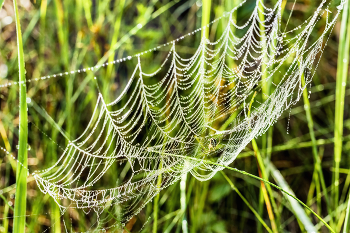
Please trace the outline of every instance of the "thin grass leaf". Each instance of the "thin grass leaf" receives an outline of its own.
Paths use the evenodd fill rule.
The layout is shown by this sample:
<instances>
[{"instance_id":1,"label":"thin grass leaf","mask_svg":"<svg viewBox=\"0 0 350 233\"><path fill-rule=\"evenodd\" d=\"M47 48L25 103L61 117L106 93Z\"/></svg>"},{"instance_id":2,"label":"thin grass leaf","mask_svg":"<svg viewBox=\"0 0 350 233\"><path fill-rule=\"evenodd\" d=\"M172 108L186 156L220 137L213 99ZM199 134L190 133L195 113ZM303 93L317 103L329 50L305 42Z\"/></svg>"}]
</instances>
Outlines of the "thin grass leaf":
<instances>
[{"instance_id":1,"label":"thin grass leaf","mask_svg":"<svg viewBox=\"0 0 350 233\"><path fill-rule=\"evenodd\" d=\"M265 228L269 233L271 233L273 232L266 224L257 211L251 206L249 202L240 192L232 182L222 170L221 173L227 181L231 187L240 197L248 207L251 210L258 220Z\"/></svg>"},{"instance_id":2,"label":"thin grass leaf","mask_svg":"<svg viewBox=\"0 0 350 233\"><path fill-rule=\"evenodd\" d=\"M338 57L337 77L336 82L336 92L335 111L335 115L334 146L334 158L335 170L333 178L333 186L332 190L333 198L333 207L336 208L338 207L339 193L339 168L341 159L342 149L343 124L344 112L344 108L345 90L347 82L349 64L350 42L350 12L349 1L345 1L343 8L342 17L339 42Z\"/></svg>"},{"instance_id":3,"label":"thin grass leaf","mask_svg":"<svg viewBox=\"0 0 350 233\"><path fill-rule=\"evenodd\" d=\"M22 37L20 21L18 12L18 8L17 1L13 0L16 22L16 31L17 37L18 57L19 81L20 107L19 105L20 110L19 115L20 119L19 126L19 138L18 163L16 171L16 191L15 200L14 217L15 215L14 222L13 231L17 233L25 233L26 215L26 210L27 176L27 147L28 133L27 110L26 81L25 72L24 58Z\"/></svg>"},{"instance_id":4,"label":"thin grass leaf","mask_svg":"<svg viewBox=\"0 0 350 233\"><path fill-rule=\"evenodd\" d=\"M306 232L317 232L314 226L304 210L297 201L293 198L289 196L286 196L294 213L294 216L302 223L305 228ZM287 183L282 175L276 167L270 162L268 164L268 168L270 169L272 177L273 177L278 185L283 189L287 191L294 196L296 195L294 193Z\"/></svg>"},{"instance_id":5,"label":"thin grass leaf","mask_svg":"<svg viewBox=\"0 0 350 233\"><path fill-rule=\"evenodd\" d=\"M258 180L270 185L279 190L285 194L289 196L295 200L300 204L303 206L319 219L331 232L335 233L335 232L332 227L328 225L326 221L323 219L309 207L291 193L288 191L279 186L268 181L264 179L249 173L245 171L240 170L236 168L234 168L220 164L207 160L205 160L197 158L185 156L172 154L168 154L170 155L196 161L199 162L210 164L222 167L242 174Z\"/></svg>"}]
</instances>

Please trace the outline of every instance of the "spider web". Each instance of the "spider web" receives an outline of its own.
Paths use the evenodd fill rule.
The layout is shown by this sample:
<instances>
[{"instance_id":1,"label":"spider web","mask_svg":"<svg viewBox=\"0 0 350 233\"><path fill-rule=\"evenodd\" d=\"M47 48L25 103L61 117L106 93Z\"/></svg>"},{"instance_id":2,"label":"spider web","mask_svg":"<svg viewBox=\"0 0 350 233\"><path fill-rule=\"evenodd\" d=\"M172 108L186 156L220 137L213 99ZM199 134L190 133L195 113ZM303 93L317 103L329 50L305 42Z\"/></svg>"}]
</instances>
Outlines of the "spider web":
<instances>
[{"instance_id":1,"label":"spider web","mask_svg":"<svg viewBox=\"0 0 350 233\"><path fill-rule=\"evenodd\" d=\"M64 212L67 208L79 208L87 213L92 210L99 214L99 227L106 229L125 223L136 214L163 189L178 181L183 175L189 172L201 181L207 180L224 167L200 162L191 158L211 160L223 165L229 165L252 139L265 133L268 128L275 123L281 114L299 100L306 85L311 82L330 32L334 26L345 0L341 2L334 17L329 20L329 6L324 0L306 21L296 28L286 31L282 24L281 15L282 0L270 9L258 0L256 5L249 18L243 25L236 25L233 15L240 7L235 8L206 26L175 40L156 48L167 47L169 51L165 59L158 69L151 73L145 72L142 53L119 60L135 61L136 65L127 85L120 95L112 103L106 103L101 92L86 130L77 138L69 142L63 153L55 164L47 169L34 172L33 175L41 191L50 195ZM211 25L225 17L228 23L218 39L212 42L204 36L192 57L186 57L177 52L177 45L182 40L204 30L210 30ZM102 189L95 188L101 179L108 179L105 172L114 168L119 183L114 187ZM269 83L275 89L269 96L265 93L250 106L251 99ZM327 17L327 23L315 39L311 34L322 17ZM258 14L264 14L262 21ZM113 214L102 215L106 211ZM287 66L287 70L280 68Z\"/></svg>"}]
</instances>

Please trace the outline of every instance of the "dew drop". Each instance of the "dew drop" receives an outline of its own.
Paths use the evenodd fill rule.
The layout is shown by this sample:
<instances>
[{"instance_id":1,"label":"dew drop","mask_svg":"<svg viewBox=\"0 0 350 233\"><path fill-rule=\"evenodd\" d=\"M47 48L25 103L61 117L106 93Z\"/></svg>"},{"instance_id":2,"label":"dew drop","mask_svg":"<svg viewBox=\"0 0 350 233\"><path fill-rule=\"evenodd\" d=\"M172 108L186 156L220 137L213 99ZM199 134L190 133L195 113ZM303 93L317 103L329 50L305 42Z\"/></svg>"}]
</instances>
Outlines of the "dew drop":
<instances>
[{"instance_id":1,"label":"dew drop","mask_svg":"<svg viewBox=\"0 0 350 233\"><path fill-rule=\"evenodd\" d=\"M27 96L26 101L28 104L31 103L31 99L32 98L28 97Z\"/></svg>"},{"instance_id":2,"label":"dew drop","mask_svg":"<svg viewBox=\"0 0 350 233\"><path fill-rule=\"evenodd\" d=\"M16 145L16 149L19 150L19 145Z\"/></svg>"},{"instance_id":3,"label":"dew drop","mask_svg":"<svg viewBox=\"0 0 350 233\"><path fill-rule=\"evenodd\" d=\"M290 109L289 113L287 127L287 134L289 134L290 118L291 112L291 111Z\"/></svg>"}]
</instances>

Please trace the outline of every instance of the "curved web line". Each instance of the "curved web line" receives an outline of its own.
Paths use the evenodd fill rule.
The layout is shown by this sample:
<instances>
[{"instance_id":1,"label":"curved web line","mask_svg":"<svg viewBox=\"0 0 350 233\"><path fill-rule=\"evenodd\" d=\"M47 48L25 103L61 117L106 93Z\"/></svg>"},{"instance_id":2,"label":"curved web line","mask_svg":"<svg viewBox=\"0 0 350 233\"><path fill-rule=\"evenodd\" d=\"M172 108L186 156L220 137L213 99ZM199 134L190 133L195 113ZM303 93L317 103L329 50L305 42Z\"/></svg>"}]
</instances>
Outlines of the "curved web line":
<instances>
[{"instance_id":1,"label":"curved web line","mask_svg":"<svg viewBox=\"0 0 350 233\"><path fill-rule=\"evenodd\" d=\"M256 6L247 22L240 26L233 21L231 16L238 8L233 9L230 13L228 23L222 35L217 40L212 42L203 37L194 55L188 58L182 57L176 50L175 44L185 36L170 42L162 46L171 45L170 51L160 66L153 73L147 73L142 70L142 53L119 60L120 62L137 58L137 64L125 88L115 100L107 105L100 93L90 121L84 132L74 140L70 141L59 160L51 167L33 174L41 191L50 195L55 199L65 199L69 201L69 207L87 210L92 209L99 213L107 208L123 207L118 221L125 222L140 211L157 193L180 179L182 175L189 172L200 180L208 180L218 171L233 162L242 149L254 138L264 133L278 118L287 109L300 99L303 88L300 81L300 73L307 68L313 74L324 48L322 44L327 35L333 28L340 11L343 1L333 19L326 26L322 34L314 42L309 36L324 13L325 0L298 30L297 36L288 39L290 31L280 31L281 27L280 9L282 1L278 2L272 9L263 4L265 20L260 22L258 15L259 10ZM96 183L100 181L107 171L117 162L129 163L132 174L115 187L106 189L95 189ZM272 78L278 80L273 93L257 106L253 106L250 116L247 116L248 104L253 93ZM220 126L233 114L237 114L226 130L219 130ZM208 158L223 166L198 162ZM266 66L267 80L261 80L263 64ZM143 77L152 78L160 81L148 85ZM287 65L288 69L284 74L278 74L282 65ZM88 70L98 69L102 66L111 65L107 63L97 67L88 68ZM161 185L157 185L159 176L163 177ZM191 36L206 27L185 35ZM269 62L263 59L264 53L269 57ZM265 42L261 38L261 32L266 35ZM221 17L209 23L209 26L222 18ZM311 82L312 74L304 81ZM260 24L264 25L265 31L260 30ZM237 36L240 32L245 32L242 37ZM235 65L230 67L229 61L233 61ZM86 72L85 69L72 72ZM186 159L189 156L196 159Z\"/></svg>"}]
</instances>

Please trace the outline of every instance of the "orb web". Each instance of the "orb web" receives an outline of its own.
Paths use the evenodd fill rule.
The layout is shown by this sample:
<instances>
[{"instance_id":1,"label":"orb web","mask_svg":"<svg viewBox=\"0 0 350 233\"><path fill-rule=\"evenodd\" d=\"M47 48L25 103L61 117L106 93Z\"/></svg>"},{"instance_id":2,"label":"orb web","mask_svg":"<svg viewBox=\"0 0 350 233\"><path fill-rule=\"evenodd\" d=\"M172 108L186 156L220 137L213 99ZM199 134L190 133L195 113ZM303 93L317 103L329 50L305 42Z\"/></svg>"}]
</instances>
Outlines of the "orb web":
<instances>
[{"instance_id":1,"label":"orb web","mask_svg":"<svg viewBox=\"0 0 350 233\"><path fill-rule=\"evenodd\" d=\"M190 173L201 181L207 180L224 167L193 160L192 158L210 160L226 166L232 163L238 155L252 139L265 133L268 128L275 123L281 114L299 100L305 87L312 79L327 41L345 1L341 2L332 18L330 16L329 3L323 1L309 18L298 27L286 31L281 19L282 0L270 8L258 0L248 20L243 24L238 25L232 17L238 7L206 26L186 35L186 38L204 30L210 30L212 24L224 18L229 20L221 35L216 40L212 41L203 36L193 55L189 57L177 52L177 46L184 36L159 47L170 48L162 64L152 72L145 72L143 53L121 59L121 61L132 61L136 64L127 84L119 96L109 104L105 102L104 96L100 93L90 121L85 130L74 140L70 140L63 153L54 165L46 169L34 172L33 175L41 191L50 195L64 212L67 208L78 208L86 212L95 211L99 216L99 227L107 229L125 223L138 212L162 190L179 180L185 173ZM107 171L118 168L115 185L104 189L96 188L96 184L103 179L111 179L106 176ZM315 39L312 33L322 17L327 17L327 23ZM273 86L273 90L269 96L261 90L269 83ZM263 93L261 98L255 98L254 103L250 105L256 93ZM259 13L264 16L262 21ZM87 71L84 69L73 72ZM104 215L105 211L112 214Z\"/></svg>"}]
</instances>

